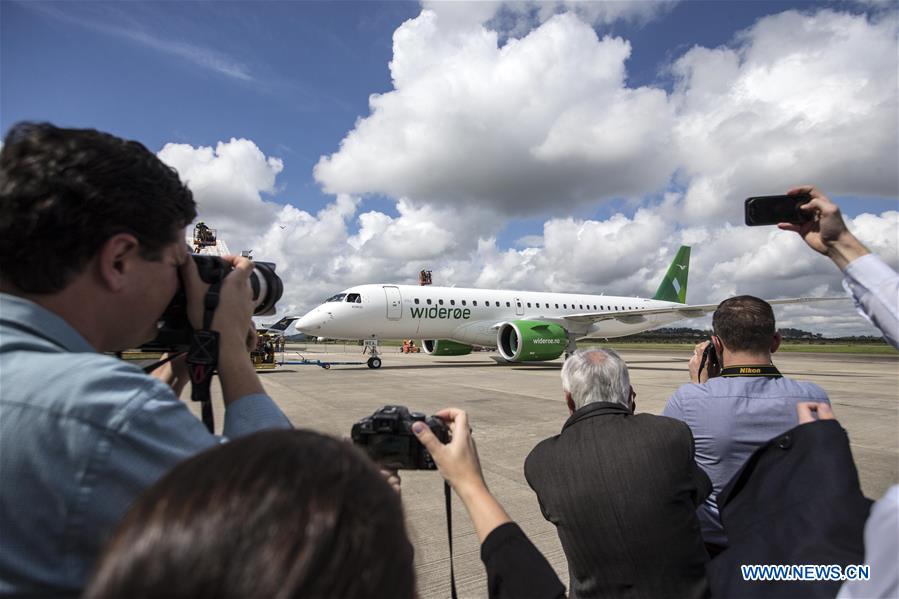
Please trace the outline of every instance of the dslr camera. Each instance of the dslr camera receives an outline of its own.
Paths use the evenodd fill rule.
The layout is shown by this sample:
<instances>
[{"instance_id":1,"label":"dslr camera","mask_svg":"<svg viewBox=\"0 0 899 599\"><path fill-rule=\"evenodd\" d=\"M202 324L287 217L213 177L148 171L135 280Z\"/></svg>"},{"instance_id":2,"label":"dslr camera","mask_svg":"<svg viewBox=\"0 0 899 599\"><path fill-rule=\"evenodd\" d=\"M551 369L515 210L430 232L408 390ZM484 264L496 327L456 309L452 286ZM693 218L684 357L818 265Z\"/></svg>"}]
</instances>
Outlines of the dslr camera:
<instances>
[{"instance_id":1,"label":"dslr camera","mask_svg":"<svg viewBox=\"0 0 899 599\"><path fill-rule=\"evenodd\" d=\"M411 412L404 406L387 405L381 408L370 416L362 419L352 426L351 437L354 444L363 448L372 459L382 465L396 469L417 470L435 470L437 467L430 454L418 440L410 428L414 422L425 422L437 438L444 443L449 442L449 430L446 424L436 416L426 417L423 413Z\"/></svg>"},{"instance_id":2,"label":"dslr camera","mask_svg":"<svg viewBox=\"0 0 899 599\"><path fill-rule=\"evenodd\" d=\"M186 351L191 346L191 333L193 329L188 319L186 294L182 283L159 320L157 338L141 347L141 351L164 352ZM275 304L281 298L283 291L283 282L275 272L276 264L267 262L254 262L254 269L249 278L255 305L254 315L270 315L275 313ZM190 254L196 264L200 277L206 284L214 284L219 282L233 269L232 265L220 257L200 254Z\"/></svg>"}]
</instances>

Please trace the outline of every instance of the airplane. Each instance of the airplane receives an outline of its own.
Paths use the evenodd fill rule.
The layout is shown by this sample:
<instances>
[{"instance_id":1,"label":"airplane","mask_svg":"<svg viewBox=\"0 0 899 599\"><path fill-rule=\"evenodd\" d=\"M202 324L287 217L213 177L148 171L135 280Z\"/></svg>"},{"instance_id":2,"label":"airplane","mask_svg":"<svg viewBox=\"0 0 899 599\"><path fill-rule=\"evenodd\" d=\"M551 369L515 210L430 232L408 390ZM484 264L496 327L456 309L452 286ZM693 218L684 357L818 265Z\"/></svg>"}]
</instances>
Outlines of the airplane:
<instances>
[{"instance_id":1,"label":"airplane","mask_svg":"<svg viewBox=\"0 0 899 599\"><path fill-rule=\"evenodd\" d=\"M577 348L577 341L627 336L683 319L699 317L716 309L718 304L686 305L690 246L681 246L652 298L468 288L387 284L371 284L355 286L334 295L295 321L296 329L306 334L338 339L367 340L372 355L367 362L369 368L378 368L382 365L377 346L378 340L420 338L422 350L427 354L442 356L470 354L473 345L496 347L504 362L531 362L555 360L564 353L568 356ZM792 304L843 298L793 298L767 301L771 304Z\"/></svg>"}]
</instances>

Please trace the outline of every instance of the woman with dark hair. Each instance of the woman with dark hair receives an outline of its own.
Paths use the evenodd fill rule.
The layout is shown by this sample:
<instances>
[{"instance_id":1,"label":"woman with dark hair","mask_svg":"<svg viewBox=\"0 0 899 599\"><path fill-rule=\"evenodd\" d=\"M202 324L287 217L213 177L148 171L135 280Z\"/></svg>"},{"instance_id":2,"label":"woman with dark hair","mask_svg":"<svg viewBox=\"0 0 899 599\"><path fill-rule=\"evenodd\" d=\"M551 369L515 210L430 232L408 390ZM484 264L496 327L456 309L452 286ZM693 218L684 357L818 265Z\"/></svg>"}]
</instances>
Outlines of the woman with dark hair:
<instances>
[{"instance_id":1,"label":"woman with dark hair","mask_svg":"<svg viewBox=\"0 0 899 599\"><path fill-rule=\"evenodd\" d=\"M202 453L178 465L135 502L105 550L85 597L91 598L211 598L375 597L412 598L415 594L412 547L406 535L400 498L367 456L348 443L309 431L269 431L240 438Z\"/></svg>"},{"instance_id":2,"label":"woman with dark hair","mask_svg":"<svg viewBox=\"0 0 899 599\"><path fill-rule=\"evenodd\" d=\"M181 463L135 502L106 548L85 599L202 598L216 599L277 598L371 598L410 599L416 596L412 547L406 534L397 478L388 479L366 455L349 443L309 431L267 431L234 440ZM530 597L552 599L564 596L564 588L552 568L486 487L465 411L449 408L436 413L451 429L451 442L444 444L421 422L413 424L413 432L431 454L441 474L464 502L481 544L481 556L487 571L490 598Z\"/></svg>"}]
</instances>

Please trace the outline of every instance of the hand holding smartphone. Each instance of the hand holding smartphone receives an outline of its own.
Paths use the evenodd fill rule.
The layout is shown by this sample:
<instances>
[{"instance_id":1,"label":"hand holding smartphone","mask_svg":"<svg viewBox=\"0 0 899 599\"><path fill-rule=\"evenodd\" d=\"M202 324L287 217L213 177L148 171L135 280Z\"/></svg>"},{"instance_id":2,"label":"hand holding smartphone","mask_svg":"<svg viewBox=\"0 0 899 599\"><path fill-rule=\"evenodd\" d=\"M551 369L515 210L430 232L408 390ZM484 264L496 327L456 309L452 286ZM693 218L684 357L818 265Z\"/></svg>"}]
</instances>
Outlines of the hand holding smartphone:
<instances>
[{"instance_id":1,"label":"hand holding smartphone","mask_svg":"<svg viewBox=\"0 0 899 599\"><path fill-rule=\"evenodd\" d=\"M744 203L745 225L752 226L775 225L779 223L801 224L815 218L812 213L800 210L799 207L812 200L810 193L800 193L788 195L759 196L747 198Z\"/></svg>"}]
</instances>

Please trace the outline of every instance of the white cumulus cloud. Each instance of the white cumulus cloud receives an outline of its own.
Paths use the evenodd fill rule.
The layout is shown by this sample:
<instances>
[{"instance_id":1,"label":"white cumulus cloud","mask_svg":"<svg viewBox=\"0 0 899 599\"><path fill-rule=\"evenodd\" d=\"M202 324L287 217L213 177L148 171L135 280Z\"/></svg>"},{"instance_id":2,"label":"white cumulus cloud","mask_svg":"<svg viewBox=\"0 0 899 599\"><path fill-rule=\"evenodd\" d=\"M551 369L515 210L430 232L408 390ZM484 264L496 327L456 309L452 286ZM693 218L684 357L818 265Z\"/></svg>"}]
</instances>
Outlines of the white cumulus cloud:
<instances>
[{"instance_id":1,"label":"white cumulus cloud","mask_svg":"<svg viewBox=\"0 0 899 599\"><path fill-rule=\"evenodd\" d=\"M394 34L394 55L390 66L395 90L370 98L371 115L359 120L334 154L320 158L314 174L326 191L333 193L378 193L438 204L448 203L485 206L506 214L544 213L553 205L560 209L606 197L643 195L664 188L675 165L669 151L672 113L663 90L626 87L624 64L632 49L623 38L598 37L592 28L572 13L555 16L527 35L499 46L497 32L480 26L447 32L436 12L425 10L420 16L403 24Z\"/></svg>"},{"instance_id":2,"label":"white cumulus cloud","mask_svg":"<svg viewBox=\"0 0 899 599\"><path fill-rule=\"evenodd\" d=\"M283 170L283 161L278 158L265 156L255 143L249 140L232 138L229 142L219 142L214 149L208 146L196 147L186 144L167 143L158 154L161 160L178 171L181 178L192 191L198 206L199 219L211 224L227 237L234 240L228 244L231 250L249 249L247 245L249 237L256 231L270 223L279 209L277 204L262 197L274 193L276 176Z\"/></svg>"}]
</instances>

